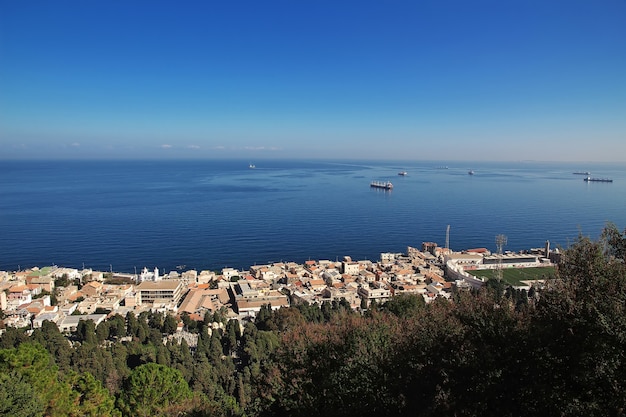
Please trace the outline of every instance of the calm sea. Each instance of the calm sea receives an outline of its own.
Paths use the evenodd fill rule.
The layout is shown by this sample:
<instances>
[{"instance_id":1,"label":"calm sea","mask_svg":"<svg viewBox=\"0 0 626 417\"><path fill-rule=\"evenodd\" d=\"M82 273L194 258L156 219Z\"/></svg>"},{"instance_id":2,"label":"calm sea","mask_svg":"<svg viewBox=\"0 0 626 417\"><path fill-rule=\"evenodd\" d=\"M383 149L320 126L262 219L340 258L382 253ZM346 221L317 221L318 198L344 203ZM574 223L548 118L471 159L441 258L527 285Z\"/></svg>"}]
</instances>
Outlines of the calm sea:
<instances>
[{"instance_id":1,"label":"calm sea","mask_svg":"<svg viewBox=\"0 0 626 417\"><path fill-rule=\"evenodd\" d=\"M348 254L354 259L378 259L381 252L404 252L407 246L420 246L423 240L445 245L446 229L450 224L450 248L457 250L483 246L495 251L495 235L507 235L506 251L542 247L548 239L552 245L566 247L581 234L596 238L608 220L623 230L626 226L626 166L588 164L415 162L253 160L257 168L249 169L250 161L210 160L205 161L66 161L46 162L2 161L0 173L0 269L6 270L55 264L65 266L129 272L145 267L169 271L184 264L186 269L246 268L251 265L280 261L302 262L308 259L340 259ZM575 171L592 171L592 176L613 178L614 183L587 183ZM373 189L368 184L373 180L391 180L395 188L390 192ZM408 175L399 177L398 171L407 171Z\"/></svg>"}]
</instances>

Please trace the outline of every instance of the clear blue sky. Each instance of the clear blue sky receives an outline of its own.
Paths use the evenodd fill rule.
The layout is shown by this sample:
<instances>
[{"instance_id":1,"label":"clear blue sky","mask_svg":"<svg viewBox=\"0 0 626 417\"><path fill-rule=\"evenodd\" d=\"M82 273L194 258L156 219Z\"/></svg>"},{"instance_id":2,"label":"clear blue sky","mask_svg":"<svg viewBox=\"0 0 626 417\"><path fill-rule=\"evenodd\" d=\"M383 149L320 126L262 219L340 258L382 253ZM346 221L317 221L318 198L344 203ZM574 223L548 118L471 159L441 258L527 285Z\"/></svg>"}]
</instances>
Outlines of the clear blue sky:
<instances>
[{"instance_id":1,"label":"clear blue sky","mask_svg":"<svg viewBox=\"0 0 626 417\"><path fill-rule=\"evenodd\" d=\"M626 1L559 0L435 1L324 1L316 0L256 1L23 1L1 0L0 5L0 158L207 158L238 157L254 159L304 157L433 160L513 160L626 161Z\"/></svg>"}]
</instances>

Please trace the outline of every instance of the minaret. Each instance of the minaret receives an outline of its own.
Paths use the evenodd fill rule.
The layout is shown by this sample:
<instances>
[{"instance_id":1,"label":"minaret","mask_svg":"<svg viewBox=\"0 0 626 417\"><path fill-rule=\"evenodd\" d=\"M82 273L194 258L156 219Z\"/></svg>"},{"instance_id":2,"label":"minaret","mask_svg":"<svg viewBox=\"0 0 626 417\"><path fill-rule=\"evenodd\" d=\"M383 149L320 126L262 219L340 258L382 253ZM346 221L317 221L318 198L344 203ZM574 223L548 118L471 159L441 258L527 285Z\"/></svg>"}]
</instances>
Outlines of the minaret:
<instances>
[{"instance_id":1,"label":"minaret","mask_svg":"<svg viewBox=\"0 0 626 417\"><path fill-rule=\"evenodd\" d=\"M160 280L159 273L159 271L157 267L155 267L154 270L154 280L155 282Z\"/></svg>"},{"instance_id":2,"label":"minaret","mask_svg":"<svg viewBox=\"0 0 626 417\"><path fill-rule=\"evenodd\" d=\"M549 258L550 248L550 241L548 240L546 240L545 247L545 251L544 256L545 258Z\"/></svg>"}]
</instances>

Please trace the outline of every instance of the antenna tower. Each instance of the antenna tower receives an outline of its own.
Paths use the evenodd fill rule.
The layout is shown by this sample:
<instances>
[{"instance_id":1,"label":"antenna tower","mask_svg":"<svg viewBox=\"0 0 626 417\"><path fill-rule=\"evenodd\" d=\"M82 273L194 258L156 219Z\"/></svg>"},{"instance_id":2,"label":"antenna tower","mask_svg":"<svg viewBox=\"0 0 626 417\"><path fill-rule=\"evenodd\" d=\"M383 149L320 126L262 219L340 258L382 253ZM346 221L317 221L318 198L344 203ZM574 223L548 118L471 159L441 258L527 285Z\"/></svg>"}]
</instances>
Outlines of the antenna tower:
<instances>
[{"instance_id":1,"label":"antenna tower","mask_svg":"<svg viewBox=\"0 0 626 417\"><path fill-rule=\"evenodd\" d=\"M495 241L497 248L497 255L496 276L498 279L502 279L502 264L503 248L507 243L507 236L501 234L495 236Z\"/></svg>"},{"instance_id":2,"label":"antenna tower","mask_svg":"<svg viewBox=\"0 0 626 417\"><path fill-rule=\"evenodd\" d=\"M449 250L449 241L450 225L447 225L446 232L446 237L445 246L446 250Z\"/></svg>"}]
</instances>

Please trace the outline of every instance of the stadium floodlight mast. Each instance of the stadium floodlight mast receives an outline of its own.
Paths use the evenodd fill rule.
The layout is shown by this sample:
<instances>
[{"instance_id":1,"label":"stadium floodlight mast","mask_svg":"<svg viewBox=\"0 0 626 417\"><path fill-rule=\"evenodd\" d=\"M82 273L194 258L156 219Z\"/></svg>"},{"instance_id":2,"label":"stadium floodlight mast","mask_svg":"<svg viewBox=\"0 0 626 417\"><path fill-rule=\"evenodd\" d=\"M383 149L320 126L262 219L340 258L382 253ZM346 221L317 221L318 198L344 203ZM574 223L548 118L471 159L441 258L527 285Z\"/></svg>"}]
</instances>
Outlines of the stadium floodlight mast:
<instances>
[{"instance_id":1,"label":"stadium floodlight mast","mask_svg":"<svg viewBox=\"0 0 626 417\"><path fill-rule=\"evenodd\" d=\"M507 243L507 236L502 234L498 234L500 235L496 235L495 240L497 251L496 277L501 280L502 278L502 266L503 248Z\"/></svg>"}]
</instances>

